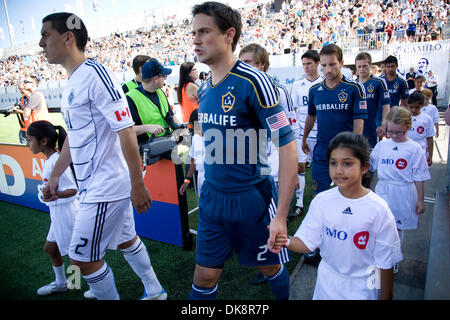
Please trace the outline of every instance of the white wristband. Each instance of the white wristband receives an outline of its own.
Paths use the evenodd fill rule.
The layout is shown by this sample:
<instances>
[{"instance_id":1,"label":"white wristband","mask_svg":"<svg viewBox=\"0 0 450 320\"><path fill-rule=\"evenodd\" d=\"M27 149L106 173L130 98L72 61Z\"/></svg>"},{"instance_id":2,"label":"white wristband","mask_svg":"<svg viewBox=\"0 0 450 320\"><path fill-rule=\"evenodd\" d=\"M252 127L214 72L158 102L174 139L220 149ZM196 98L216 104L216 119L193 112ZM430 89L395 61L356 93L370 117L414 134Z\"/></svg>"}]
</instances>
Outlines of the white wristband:
<instances>
[{"instance_id":1,"label":"white wristband","mask_svg":"<svg viewBox=\"0 0 450 320\"><path fill-rule=\"evenodd\" d=\"M285 247L288 247L291 241L292 240L288 237L287 241L285 245Z\"/></svg>"}]
</instances>

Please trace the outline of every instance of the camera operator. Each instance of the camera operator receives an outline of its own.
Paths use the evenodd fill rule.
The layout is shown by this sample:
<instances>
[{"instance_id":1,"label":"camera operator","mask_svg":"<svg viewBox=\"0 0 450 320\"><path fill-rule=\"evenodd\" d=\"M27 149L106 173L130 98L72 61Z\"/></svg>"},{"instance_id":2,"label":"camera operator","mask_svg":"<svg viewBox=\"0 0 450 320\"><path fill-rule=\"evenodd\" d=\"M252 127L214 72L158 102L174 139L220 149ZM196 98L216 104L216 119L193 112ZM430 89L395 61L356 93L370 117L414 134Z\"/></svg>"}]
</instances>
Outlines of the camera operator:
<instances>
[{"instance_id":1,"label":"camera operator","mask_svg":"<svg viewBox=\"0 0 450 320\"><path fill-rule=\"evenodd\" d=\"M35 76L31 76L24 79L24 81L19 84L19 90L22 94L21 103L21 109L15 109L14 112L18 114L22 114L24 122L23 127L22 124L19 133L19 139L21 144L26 144L26 132L29 125L35 121L40 120L45 120L49 121L48 110L46 102L44 96L38 89L39 80ZM19 120L20 123L20 117Z\"/></svg>"}]
</instances>

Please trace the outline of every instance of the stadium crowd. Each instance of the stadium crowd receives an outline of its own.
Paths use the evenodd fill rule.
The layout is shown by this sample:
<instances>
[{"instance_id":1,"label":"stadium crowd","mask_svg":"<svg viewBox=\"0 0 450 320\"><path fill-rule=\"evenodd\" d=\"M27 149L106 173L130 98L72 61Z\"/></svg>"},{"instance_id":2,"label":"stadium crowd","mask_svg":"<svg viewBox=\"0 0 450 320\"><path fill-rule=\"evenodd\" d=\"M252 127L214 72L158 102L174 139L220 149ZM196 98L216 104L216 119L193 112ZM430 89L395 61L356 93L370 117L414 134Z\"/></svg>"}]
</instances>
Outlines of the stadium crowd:
<instances>
[{"instance_id":1,"label":"stadium crowd","mask_svg":"<svg viewBox=\"0 0 450 320\"><path fill-rule=\"evenodd\" d=\"M439 40L443 38L443 32L450 7L450 0L372 0L368 1L354 0L333 1L329 0L293 0L284 2L281 10L275 14L272 3L240 10L244 21L245 20L241 44L255 42L266 48L271 55L290 53L301 53L310 48L319 49L329 43L335 43L341 46L359 37L360 41L370 41L369 35L381 34L380 40L386 38L387 43L394 43ZM191 46L191 21L186 20L175 24L167 24L141 28L137 30L120 33L113 32L110 36L91 40L86 48L88 56L109 67L116 72L130 71L133 57L139 54L145 54L158 59L166 66L179 65L185 61L197 61ZM45 63L44 55L40 53L35 56L11 56L4 60L0 60L0 86L13 86L18 84L25 74L35 75L41 80L64 80L63 68Z\"/></svg>"}]
</instances>

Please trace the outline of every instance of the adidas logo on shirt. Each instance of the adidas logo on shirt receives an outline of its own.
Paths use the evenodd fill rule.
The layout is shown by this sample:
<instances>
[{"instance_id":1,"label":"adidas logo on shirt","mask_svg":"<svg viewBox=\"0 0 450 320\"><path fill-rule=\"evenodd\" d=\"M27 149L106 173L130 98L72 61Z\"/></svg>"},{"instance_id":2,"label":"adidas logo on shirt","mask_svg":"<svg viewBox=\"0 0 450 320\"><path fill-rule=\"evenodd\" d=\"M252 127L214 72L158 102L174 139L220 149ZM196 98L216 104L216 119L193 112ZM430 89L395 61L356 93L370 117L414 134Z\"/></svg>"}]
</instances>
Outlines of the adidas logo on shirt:
<instances>
[{"instance_id":1,"label":"adidas logo on shirt","mask_svg":"<svg viewBox=\"0 0 450 320\"><path fill-rule=\"evenodd\" d=\"M345 214L352 215L352 212L350 207L348 207L341 213Z\"/></svg>"},{"instance_id":2,"label":"adidas logo on shirt","mask_svg":"<svg viewBox=\"0 0 450 320\"><path fill-rule=\"evenodd\" d=\"M398 151L398 147L397 146L392 149L392 150L397 151Z\"/></svg>"}]
</instances>

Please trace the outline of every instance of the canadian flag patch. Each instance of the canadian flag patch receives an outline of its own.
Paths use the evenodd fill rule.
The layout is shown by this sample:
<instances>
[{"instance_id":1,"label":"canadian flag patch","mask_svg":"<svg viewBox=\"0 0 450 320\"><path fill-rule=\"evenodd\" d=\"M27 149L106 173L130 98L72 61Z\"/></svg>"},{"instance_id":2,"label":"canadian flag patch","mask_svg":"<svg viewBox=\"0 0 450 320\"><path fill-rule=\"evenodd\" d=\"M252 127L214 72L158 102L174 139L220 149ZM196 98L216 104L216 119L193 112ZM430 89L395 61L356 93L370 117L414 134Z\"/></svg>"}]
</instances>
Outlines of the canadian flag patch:
<instances>
[{"instance_id":1,"label":"canadian flag patch","mask_svg":"<svg viewBox=\"0 0 450 320\"><path fill-rule=\"evenodd\" d=\"M126 108L120 111L121 110L118 110L114 112L116 117L117 121L122 121L124 117L125 118L129 118L131 117L130 114L128 107L126 107Z\"/></svg>"}]
</instances>

